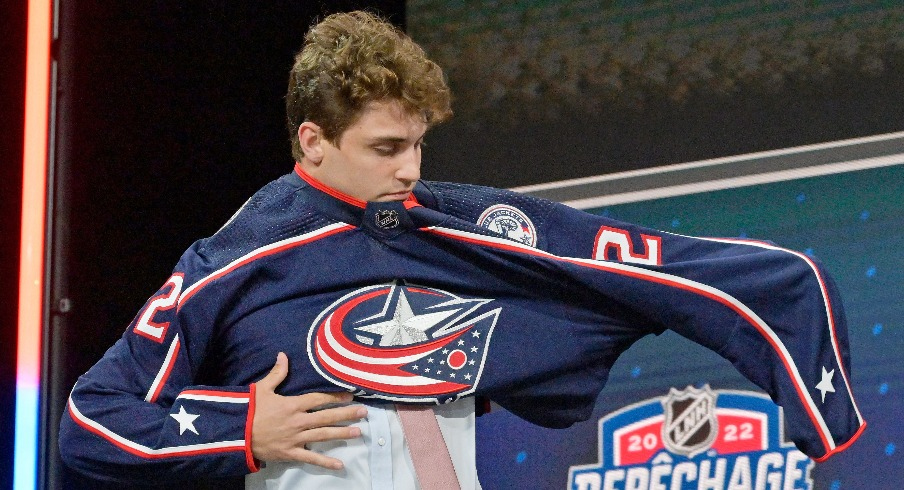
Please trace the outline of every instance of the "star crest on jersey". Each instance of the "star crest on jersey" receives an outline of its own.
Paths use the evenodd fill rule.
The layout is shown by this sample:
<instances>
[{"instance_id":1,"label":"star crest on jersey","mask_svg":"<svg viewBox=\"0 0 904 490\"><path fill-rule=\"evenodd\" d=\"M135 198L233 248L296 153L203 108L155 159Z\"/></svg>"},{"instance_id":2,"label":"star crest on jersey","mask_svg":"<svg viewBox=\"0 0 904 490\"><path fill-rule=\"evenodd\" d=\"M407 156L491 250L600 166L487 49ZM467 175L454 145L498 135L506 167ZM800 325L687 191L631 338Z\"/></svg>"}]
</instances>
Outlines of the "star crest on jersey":
<instances>
[{"instance_id":1,"label":"star crest on jersey","mask_svg":"<svg viewBox=\"0 0 904 490\"><path fill-rule=\"evenodd\" d=\"M504 204L496 204L484 210L477 221L477 225L500 234L510 239L532 247L536 247L537 241L537 235L535 227L527 215L516 207Z\"/></svg>"},{"instance_id":2,"label":"star crest on jersey","mask_svg":"<svg viewBox=\"0 0 904 490\"><path fill-rule=\"evenodd\" d=\"M356 392L358 396L400 401L447 403L474 391L479 381L492 333L501 310L487 307L491 299L460 297L445 291L396 282L362 288L345 295L321 313L310 328L308 339L308 351L312 364L325 379Z\"/></svg>"},{"instance_id":3,"label":"star crest on jersey","mask_svg":"<svg viewBox=\"0 0 904 490\"><path fill-rule=\"evenodd\" d=\"M409 345L429 340L425 332L458 311L458 309L450 309L442 311L424 313L419 315L414 314L405 294L404 289L400 289L395 303L393 315L391 319L360 327L357 330L380 335L380 340L378 345L383 346Z\"/></svg>"},{"instance_id":4,"label":"star crest on jersey","mask_svg":"<svg viewBox=\"0 0 904 490\"><path fill-rule=\"evenodd\" d=\"M825 367L822 367L822 374L821 381L814 387L821 392L822 400L823 404L825 401L826 392L830 392L834 393L835 389L832 383L832 379L835 372L834 368L832 371L827 371Z\"/></svg>"}]
</instances>

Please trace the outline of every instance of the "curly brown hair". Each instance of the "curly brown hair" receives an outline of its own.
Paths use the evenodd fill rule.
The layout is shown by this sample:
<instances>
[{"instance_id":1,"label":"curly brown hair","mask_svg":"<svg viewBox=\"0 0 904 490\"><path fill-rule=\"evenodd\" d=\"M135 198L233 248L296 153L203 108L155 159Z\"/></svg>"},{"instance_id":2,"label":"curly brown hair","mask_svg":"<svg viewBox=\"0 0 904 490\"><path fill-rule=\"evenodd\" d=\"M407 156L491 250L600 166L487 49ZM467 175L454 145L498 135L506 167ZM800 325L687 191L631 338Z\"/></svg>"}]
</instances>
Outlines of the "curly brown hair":
<instances>
[{"instance_id":1,"label":"curly brown hair","mask_svg":"<svg viewBox=\"0 0 904 490\"><path fill-rule=\"evenodd\" d=\"M357 118L367 103L384 100L395 100L401 103L403 108L414 114L422 114L429 127L451 117L450 93L441 68L426 57L423 49L398 29L369 12L357 11L331 15L311 28L306 35L302 49L296 56L290 76L286 100L287 124L291 137L293 157L299 162L303 156L297 133L299 126L305 121L314 122L322 128L326 139L338 145L340 136Z\"/></svg>"}]
</instances>

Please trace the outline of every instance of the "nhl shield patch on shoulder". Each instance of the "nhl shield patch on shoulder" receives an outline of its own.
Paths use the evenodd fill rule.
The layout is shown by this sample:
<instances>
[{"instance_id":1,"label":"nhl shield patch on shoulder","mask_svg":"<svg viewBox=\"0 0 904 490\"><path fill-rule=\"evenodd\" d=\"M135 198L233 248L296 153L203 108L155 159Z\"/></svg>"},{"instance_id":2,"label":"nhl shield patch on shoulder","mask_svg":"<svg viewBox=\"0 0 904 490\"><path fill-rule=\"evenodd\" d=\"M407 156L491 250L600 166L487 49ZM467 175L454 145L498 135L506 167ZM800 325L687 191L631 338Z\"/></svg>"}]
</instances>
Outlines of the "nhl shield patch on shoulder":
<instances>
[{"instance_id":1,"label":"nhl shield patch on shoulder","mask_svg":"<svg viewBox=\"0 0 904 490\"><path fill-rule=\"evenodd\" d=\"M537 235L535 227L527 215L517 208L506 204L498 204L485 209L478 219L477 225L500 234L510 239L532 247L536 247L537 241Z\"/></svg>"},{"instance_id":2,"label":"nhl shield patch on shoulder","mask_svg":"<svg viewBox=\"0 0 904 490\"><path fill-rule=\"evenodd\" d=\"M703 488L722 489L746 489L779 488L809 490L814 488L810 474L815 462L784 440L782 411L767 396L753 392L725 390L711 390L708 385L699 390L690 386L683 390L671 389L668 395L639 402L605 416L599 422L599 463L570 467L568 488L578 490L627 489L656 489L687 490Z\"/></svg>"},{"instance_id":3,"label":"nhl shield patch on shoulder","mask_svg":"<svg viewBox=\"0 0 904 490\"><path fill-rule=\"evenodd\" d=\"M395 283L389 283L361 288L345 295L322 312L310 328L308 338L308 353L312 364L321 376L333 383L356 392L356 396L377 398L394 401L448 403L473 392L479 383L494 327L501 309L491 307L492 299L463 298L442 290Z\"/></svg>"}]
</instances>

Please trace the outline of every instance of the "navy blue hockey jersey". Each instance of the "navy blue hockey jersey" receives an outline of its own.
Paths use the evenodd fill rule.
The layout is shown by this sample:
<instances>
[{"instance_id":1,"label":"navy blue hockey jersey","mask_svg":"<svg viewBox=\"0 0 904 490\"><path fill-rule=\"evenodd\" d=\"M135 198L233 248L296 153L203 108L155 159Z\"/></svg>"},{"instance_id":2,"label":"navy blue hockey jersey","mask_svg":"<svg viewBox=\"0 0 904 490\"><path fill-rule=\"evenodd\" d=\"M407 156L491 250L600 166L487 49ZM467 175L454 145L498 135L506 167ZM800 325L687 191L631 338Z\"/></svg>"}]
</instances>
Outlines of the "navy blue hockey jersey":
<instances>
[{"instance_id":1,"label":"navy blue hockey jersey","mask_svg":"<svg viewBox=\"0 0 904 490\"><path fill-rule=\"evenodd\" d=\"M363 203L324 186L297 169L263 188L215 235L192 244L160 291L151 297L118 342L75 384L62 422L60 444L66 462L90 474L127 479L171 474L213 477L240 475L257 469L249 448L255 382L269 371L279 350L288 353L291 369L281 394L349 390L362 399L438 404L473 395L486 396L526 420L546 427L563 427L587 418L616 358L640 337L670 329L720 354L785 409L788 436L807 455L822 460L848 446L866 426L852 398L845 318L834 284L815 259L762 241L688 237L642 228L507 191L468 185L420 182L408 202Z\"/></svg>"}]
</instances>

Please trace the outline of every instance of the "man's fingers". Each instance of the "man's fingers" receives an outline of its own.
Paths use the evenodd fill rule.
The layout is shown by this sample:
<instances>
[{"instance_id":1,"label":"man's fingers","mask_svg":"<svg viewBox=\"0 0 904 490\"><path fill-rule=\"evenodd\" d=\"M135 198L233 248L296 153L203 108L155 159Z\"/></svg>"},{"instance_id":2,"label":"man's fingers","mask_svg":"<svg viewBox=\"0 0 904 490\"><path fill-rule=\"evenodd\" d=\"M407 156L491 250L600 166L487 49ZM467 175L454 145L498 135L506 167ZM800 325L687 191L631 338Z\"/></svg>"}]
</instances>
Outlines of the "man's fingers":
<instances>
[{"instance_id":1,"label":"man's fingers","mask_svg":"<svg viewBox=\"0 0 904 490\"><path fill-rule=\"evenodd\" d=\"M330 408L311 413L303 413L297 414L299 425L306 430L322 427L341 425L345 423L359 420L367 416L367 409L361 405L353 405L344 407Z\"/></svg>"},{"instance_id":2,"label":"man's fingers","mask_svg":"<svg viewBox=\"0 0 904 490\"><path fill-rule=\"evenodd\" d=\"M304 444L361 437L361 428L347 426L367 416L367 409L361 405L349 405L354 397L348 392L326 393L312 393L294 396L283 396L275 393L275 389L285 380L288 370L288 360L284 353L279 353L277 360L271 371L257 383L255 398L256 407L251 432L251 447L253 456L264 461L298 461L332 469L340 469L344 466L339 460L321 455L306 449Z\"/></svg>"},{"instance_id":3,"label":"man's fingers","mask_svg":"<svg viewBox=\"0 0 904 490\"><path fill-rule=\"evenodd\" d=\"M303 436L299 442L297 447L287 453L288 459L311 464L331 469L343 469L343 464L340 460L328 457L307 448L306 444L335 440L340 440L353 438L361 436L361 430L357 427L324 427L320 428L305 430Z\"/></svg>"},{"instance_id":4,"label":"man's fingers","mask_svg":"<svg viewBox=\"0 0 904 490\"><path fill-rule=\"evenodd\" d=\"M305 431L302 438L305 444L335 440L340 440L361 437L361 430L357 427L319 427L321 428L310 429Z\"/></svg>"},{"instance_id":5,"label":"man's fingers","mask_svg":"<svg viewBox=\"0 0 904 490\"><path fill-rule=\"evenodd\" d=\"M298 409L306 411L321 409L326 406L338 404L345 404L350 403L353 399L353 394L345 392L336 392L334 393L311 393L300 395L294 397L297 403Z\"/></svg>"},{"instance_id":6,"label":"man's fingers","mask_svg":"<svg viewBox=\"0 0 904 490\"><path fill-rule=\"evenodd\" d=\"M344 465L341 460L325 456L321 454L301 448L299 448L289 454L287 460L300 462L320 466L329 469L338 470L342 469Z\"/></svg>"},{"instance_id":7,"label":"man's fingers","mask_svg":"<svg viewBox=\"0 0 904 490\"><path fill-rule=\"evenodd\" d=\"M273 392L281 382L286 378L288 371L288 359L284 352L279 352L274 366L268 374L256 384L258 388Z\"/></svg>"}]
</instances>

